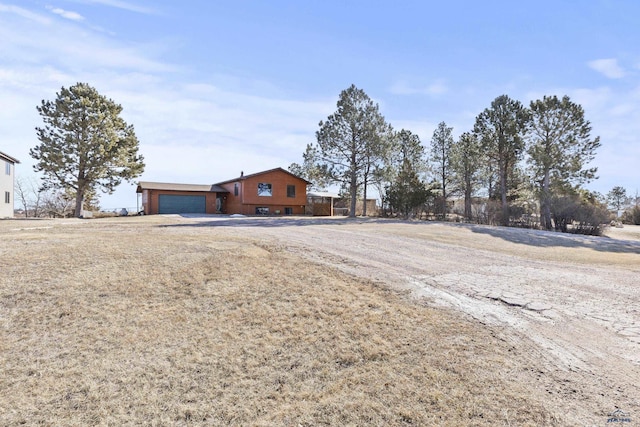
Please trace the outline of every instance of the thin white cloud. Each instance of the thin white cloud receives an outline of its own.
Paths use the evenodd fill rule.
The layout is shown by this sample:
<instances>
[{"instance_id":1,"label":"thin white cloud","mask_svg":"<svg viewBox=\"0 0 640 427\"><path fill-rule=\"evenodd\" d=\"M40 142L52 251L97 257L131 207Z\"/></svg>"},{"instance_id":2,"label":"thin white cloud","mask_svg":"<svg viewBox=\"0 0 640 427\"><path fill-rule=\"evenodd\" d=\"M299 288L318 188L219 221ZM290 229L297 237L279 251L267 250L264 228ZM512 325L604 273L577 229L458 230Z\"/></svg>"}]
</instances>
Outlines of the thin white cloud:
<instances>
[{"instance_id":1,"label":"thin white cloud","mask_svg":"<svg viewBox=\"0 0 640 427\"><path fill-rule=\"evenodd\" d=\"M613 79L619 79L625 76L626 74L625 70L618 64L617 59L611 58L607 59L599 59L588 62L588 66L594 70L602 74L608 78Z\"/></svg>"},{"instance_id":2,"label":"thin white cloud","mask_svg":"<svg viewBox=\"0 0 640 427\"><path fill-rule=\"evenodd\" d=\"M591 111L599 111L600 109L609 108L610 104L616 97L611 88L607 87L599 87L597 88L584 88L570 89L566 92L572 100L582 106L587 114Z\"/></svg>"},{"instance_id":3,"label":"thin white cloud","mask_svg":"<svg viewBox=\"0 0 640 427\"><path fill-rule=\"evenodd\" d=\"M104 69L109 70L134 70L144 72L172 72L178 70L179 66L158 61L153 58L154 53L159 55L172 46L164 41L158 41L141 44L122 43L111 37L106 37L101 33L65 22L46 19L41 15L18 8L3 8L0 4L0 41L0 53L3 58L0 62L0 67L4 65L15 69L23 65L42 64L66 72L77 73L86 70ZM5 9L11 13L3 16L1 12ZM29 31L24 31L25 25L29 25Z\"/></svg>"},{"instance_id":4,"label":"thin white cloud","mask_svg":"<svg viewBox=\"0 0 640 427\"><path fill-rule=\"evenodd\" d=\"M49 6L46 8L51 11L51 12L60 16L67 19L74 21L83 21L84 17L78 13L77 12L69 11L60 8L56 8Z\"/></svg>"},{"instance_id":5,"label":"thin white cloud","mask_svg":"<svg viewBox=\"0 0 640 427\"><path fill-rule=\"evenodd\" d=\"M46 24L51 23L49 19L41 15L20 7L12 5L8 5L0 3L0 13L13 14L26 19L37 22L41 24Z\"/></svg>"},{"instance_id":6,"label":"thin white cloud","mask_svg":"<svg viewBox=\"0 0 640 427\"><path fill-rule=\"evenodd\" d=\"M94 4L106 6L142 14L155 14L158 12L154 9L149 7L141 6L132 2L125 1L119 0L75 0L76 3L89 4Z\"/></svg>"},{"instance_id":7,"label":"thin white cloud","mask_svg":"<svg viewBox=\"0 0 640 427\"><path fill-rule=\"evenodd\" d=\"M427 92L426 93L433 95L438 95L446 93L449 89L443 80L437 80L426 88Z\"/></svg>"},{"instance_id":8,"label":"thin white cloud","mask_svg":"<svg viewBox=\"0 0 640 427\"><path fill-rule=\"evenodd\" d=\"M443 79L438 79L430 84L422 86L413 85L404 80L399 80L393 83L389 89L390 92L395 95L427 95L431 96L440 95L446 93L449 89Z\"/></svg>"}]
</instances>

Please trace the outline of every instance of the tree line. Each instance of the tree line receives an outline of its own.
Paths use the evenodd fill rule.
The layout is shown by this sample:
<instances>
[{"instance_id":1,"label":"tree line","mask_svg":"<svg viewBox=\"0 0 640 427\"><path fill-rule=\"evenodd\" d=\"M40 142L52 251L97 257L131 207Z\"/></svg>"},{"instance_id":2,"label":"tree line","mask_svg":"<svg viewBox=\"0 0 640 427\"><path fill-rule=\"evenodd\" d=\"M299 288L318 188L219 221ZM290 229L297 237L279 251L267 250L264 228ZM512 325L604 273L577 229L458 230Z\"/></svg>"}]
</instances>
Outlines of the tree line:
<instances>
[{"instance_id":1,"label":"tree line","mask_svg":"<svg viewBox=\"0 0 640 427\"><path fill-rule=\"evenodd\" d=\"M302 156L302 163L293 163L288 169L312 182L315 189L323 189L336 184L350 201L350 215L354 217L356 202L360 197L366 199L371 187L376 189L381 199L383 214L410 217L429 215L446 219L452 217L451 203L454 198L464 200L464 206L456 217L468 221L536 227L544 229L599 234L600 224L609 222L609 213L603 196L585 189L584 185L596 178L597 168L589 166L601 144L599 137L591 135L592 129L582 107L567 97L545 96L526 105L505 95L498 96L476 118L473 127L454 139L453 129L444 122L439 123L432 136L428 150L417 135L406 129L395 130L385 119L378 106L363 90L352 85L340 93L335 112L319 123L315 142L308 144Z\"/></svg>"},{"instance_id":2,"label":"tree line","mask_svg":"<svg viewBox=\"0 0 640 427\"><path fill-rule=\"evenodd\" d=\"M499 96L477 116L473 127L455 139L452 128L442 121L433 133L428 151L417 135L406 129L396 130L386 121L379 108L363 90L352 85L340 93L335 112L319 123L315 142L307 145L301 164L291 164L290 171L309 180L317 190L337 183L350 201L350 215L355 216L357 199L367 197L372 186L382 199L382 210L384 215L451 217L451 199L462 198L465 204L459 216L467 221L533 226L564 231L599 232L599 225L608 221L607 203L623 221L640 224L639 198L628 197L624 188L615 186L605 197L584 189L583 185L596 178L596 168L588 167L600 145L599 137L591 138L591 126L582 108L567 97L545 96L526 107L505 95ZM54 101L42 101L37 109L45 125L35 129L40 143L29 152L36 161L34 171L44 173L39 187L32 181L19 180L15 183L17 196L28 216L81 216L83 209L98 209L98 192L111 193L124 180L130 182L144 171L143 157L138 154L139 144L133 128L121 118L122 107L86 83L79 83L67 89L63 87ZM367 215L365 202L362 214Z\"/></svg>"}]
</instances>

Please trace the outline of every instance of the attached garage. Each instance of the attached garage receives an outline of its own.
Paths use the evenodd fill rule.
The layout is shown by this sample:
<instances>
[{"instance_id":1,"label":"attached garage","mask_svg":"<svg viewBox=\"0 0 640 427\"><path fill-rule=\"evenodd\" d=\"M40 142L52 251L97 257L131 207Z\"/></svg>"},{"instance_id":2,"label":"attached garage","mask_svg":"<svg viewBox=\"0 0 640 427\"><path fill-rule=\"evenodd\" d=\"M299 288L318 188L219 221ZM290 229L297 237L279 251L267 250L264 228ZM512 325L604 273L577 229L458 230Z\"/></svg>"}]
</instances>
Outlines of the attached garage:
<instances>
[{"instance_id":1,"label":"attached garage","mask_svg":"<svg viewBox=\"0 0 640 427\"><path fill-rule=\"evenodd\" d=\"M225 208L225 203L228 193L225 189L214 185L201 185L151 182L140 182L137 189L137 193L141 195L142 200L142 211L146 214L208 214L223 213Z\"/></svg>"},{"instance_id":2,"label":"attached garage","mask_svg":"<svg viewBox=\"0 0 640 427\"><path fill-rule=\"evenodd\" d=\"M202 213L202 214L206 213L206 196L202 195L176 195L160 194L158 202L158 214L165 214Z\"/></svg>"}]
</instances>

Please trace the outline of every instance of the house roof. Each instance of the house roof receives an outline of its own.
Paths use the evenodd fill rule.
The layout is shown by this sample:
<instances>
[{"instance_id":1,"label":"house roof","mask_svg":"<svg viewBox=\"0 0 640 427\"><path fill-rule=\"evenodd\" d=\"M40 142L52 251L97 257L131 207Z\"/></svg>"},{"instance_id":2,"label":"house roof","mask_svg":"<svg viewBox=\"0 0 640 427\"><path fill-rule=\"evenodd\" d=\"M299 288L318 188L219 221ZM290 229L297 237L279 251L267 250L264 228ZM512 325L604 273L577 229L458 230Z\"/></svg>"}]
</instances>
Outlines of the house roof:
<instances>
[{"instance_id":1,"label":"house roof","mask_svg":"<svg viewBox=\"0 0 640 427\"><path fill-rule=\"evenodd\" d=\"M139 193L146 189L151 190L167 190L174 191L197 192L223 192L229 192L223 188L216 185L207 185L189 184L171 183L153 182L139 181L136 192Z\"/></svg>"},{"instance_id":2,"label":"house roof","mask_svg":"<svg viewBox=\"0 0 640 427\"><path fill-rule=\"evenodd\" d=\"M293 177L303 181L308 184L312 184L307 180L296 175L280 167L272 169L268 170L259 172L253 174L245 175L241 173L241 177L220 182L214 185L221 185L242 180L253 177L273 172L280 171L285 173Z\"/></svg>"},{"instance_id":3,"label":"house roof","mask_svg":"<svg viewBox=\"0 0 640 427\"><path fill-rule=\"evenodd\" d=\"M0 159L2 159L15 164L20 164L20 161L0 151Z\"/></svg>"},{"instance_id":4,"label":"house roof","mask_svg":"<svg viewBox=\"0 0 640 427\"><path fill-rule=\"evenodd\" d=\"M205 192L228 193L228 191L221 187L221 185L242 180L253 177L277 171L280 171L300 180L301 180L308 184L312 184L310 182L282 168L275 168L269 170L247 175L241 174L241 176L235 179L228 180L211 185L207 184L205 185L191 184L169 183L158 182L140 181L138 184L136 192L141 194L143 190L163 190L174 191L197 192Z\"/></svg>"}]
</instances>

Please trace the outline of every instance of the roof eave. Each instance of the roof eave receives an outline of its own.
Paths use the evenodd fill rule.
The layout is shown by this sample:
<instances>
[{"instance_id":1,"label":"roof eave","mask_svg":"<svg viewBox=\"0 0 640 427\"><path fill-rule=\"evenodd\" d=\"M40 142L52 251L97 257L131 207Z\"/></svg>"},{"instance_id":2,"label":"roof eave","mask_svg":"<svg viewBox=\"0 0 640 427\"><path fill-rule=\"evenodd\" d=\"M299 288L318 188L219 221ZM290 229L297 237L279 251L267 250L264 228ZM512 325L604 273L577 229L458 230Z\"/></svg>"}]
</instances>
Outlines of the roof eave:
<instances>
[{"instance_id":1,"label":"roof eave","mask_svg":"<svg viewBox=\"0 0 640 427\"><path fill-rule=\"evenodd\" d=\"M20 164L21 162L17 159L7 154L0 151L0 158L1 158L7 161L11 162L15 164Z\"/></svg>"}]
</instances>

